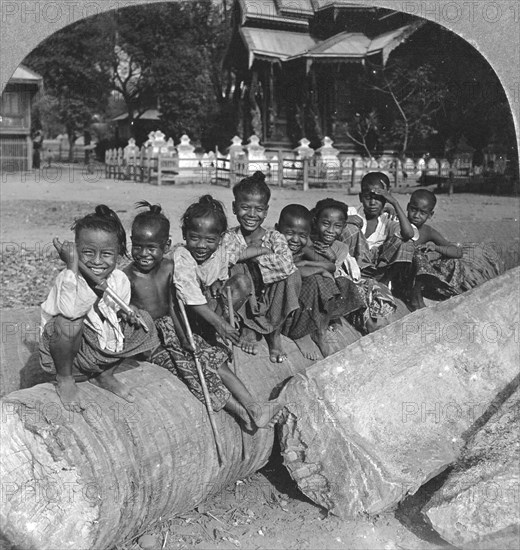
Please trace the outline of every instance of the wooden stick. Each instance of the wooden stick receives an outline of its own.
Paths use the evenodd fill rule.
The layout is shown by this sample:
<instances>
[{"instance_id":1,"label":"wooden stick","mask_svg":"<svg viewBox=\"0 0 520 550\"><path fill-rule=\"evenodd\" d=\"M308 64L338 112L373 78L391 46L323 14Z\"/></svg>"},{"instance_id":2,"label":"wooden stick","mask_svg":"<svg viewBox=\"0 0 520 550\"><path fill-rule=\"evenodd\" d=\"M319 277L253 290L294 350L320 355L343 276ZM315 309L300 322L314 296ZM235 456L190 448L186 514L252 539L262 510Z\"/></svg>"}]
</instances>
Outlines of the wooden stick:
<instances>
[{"instance_id":1,"label":"wooden stick","mask_svg":"<svg viewBox=\"0 0 520 550\"><path fill-rule=\"evenodd\" d=\"M150 332L148 327L140 315L121 299L113 289L109 287L108 282L94 274L83 262L79 261L78 266L81 273L84 277L91 280L96 286L96 288L108 294L110 297L119 307L123 311L128 315L132 315L136 317L137 320L145 332Z\"/></svg>"},{"instance_id":2,"label":"wooden stick","mask_svg":"<svg viewBox=\"0 0 520 550\"><path fill-rule=\"evenodd\" d=\"M231 287L228 285L226 288L227 293L227 297L229 317L229 321L230 325L234 328L235 319ZM249 460L249 454L246 445L245 437L242 428L241 429L242 453L243 460ZM233 373L237 376L237 366L234 360L233 345L231 342L231 364Z\"/></svg>"},{"instance_id":3,"label":"wooden stick","mask_svg":"<svg viewBox=\"0 0 520 550\"><path fill-rule=\"evenodd\" d=\"M221 467L225 464L220 437L214 418L214 412L212 408L209 393L202 369L197 353L195 342L186 312L185 307L182 300L177 300L186 331L189 342L193 350L193 357L203 392L205 403L214 437L218 458Z\"/></svg>"}]
</instances>

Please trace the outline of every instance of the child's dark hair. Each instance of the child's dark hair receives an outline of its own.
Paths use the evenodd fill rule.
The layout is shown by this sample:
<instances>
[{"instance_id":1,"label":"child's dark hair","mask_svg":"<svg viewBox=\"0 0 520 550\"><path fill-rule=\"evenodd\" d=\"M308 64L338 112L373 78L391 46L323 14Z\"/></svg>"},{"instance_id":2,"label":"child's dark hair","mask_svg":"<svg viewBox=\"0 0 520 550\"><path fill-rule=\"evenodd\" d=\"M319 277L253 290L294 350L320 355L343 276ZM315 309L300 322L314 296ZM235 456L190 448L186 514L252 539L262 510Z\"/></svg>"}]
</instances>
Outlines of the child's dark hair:
<instances>
[{"instance_id":1,"label":"child's dark hair","mask_svg":"<svg viewBox=\"0 0 520 550\"><path fill-rule=\"evenodd\" d=\"M184 235L187 229L191 226L194 219L201 218L210 217L214 219L217 225L218 231L222 233L226 231L228 226L226 216L222 202L215 199L210 195L205 195L199 198L198 202L191 204L184 213L181 219L181 226L183 234Z\"/></svg>"},{"instance_id":2,"label":"child's dark hair","mask_svg":"<svg viewBox=\"0 0 520 550\"><path fill-rule=\"evenodd\" d=\"M248 195L259 195L265 198L265 202L268 203L271 196L271 192L268 186L265 182L265 174L260 171L256 171L253 175L243 179L231 189L236 200L239 196Z\"/></svg>"},{"instance_id":3,"label":"child's dark hair","mask_svg":"<svg viewBox=\"0 0 520 550\"><path fill-rule=\"evenodd\" d=\"M162 211L162 207L158 204L154 205L144 200L142 200L135 203L135 208L147 208L149 210L141 212L134 217L132 228L136 226L150 225L157 229L157 232L162 241L166 242L168 240L170 233L170 223L168 219Z\"/></svg>"},{"instance_id":4,"label":"child's dark hair","mask_svg":"<svg viewBox=\"0 0 520 550\"><path fill-rule=\"evenodd\" d=\"M348 218L348 206L345 202L338 201L332 198L326 198L317 202L315 206L311 211L312 218L315 223L318 220L322 212L326 209L332 208L341 211L344 215L346 221Z\"/></svg>"},{"instance_id":5,"label":"child's dark hair","mask_svg":"<svg viewBox=\"0 0 520 550\"><path fill-rule=\"evenodd\" d=\"M385 173L381 172L369 172L362 178L361 185L362 190L372 185L382 185L385 190L388 190L390 187L390 181L388 177Z\"/></svg>"},{"instance_id":6,"label":"child's dark hair","mask_svg":"<svg viewBox=\"0 0 520 550\"><path fill-rule=\"evenodd\" d=\"M432 211L433 211L436 205L437 201L436 197L434 193L426 189L418 189L413 192L410 197L410 201L415 198L418 199L423 199L427 200L430 206Z\"/></svg>"},{"instance_id":7,"label":"child's dark hair","mask_svg":"<svg viewBox=\"0 0 520 550\"><path fill-rule=\"evenodd\" d=\"M101 230L109 233L113 233L116 235L119 247L119 254L123 256L127 256L126 240L126 232L117 213L104 204L96 206L95 212L74 221L71 228L75 233L75 239L78 240L80 232L85 229L90 229Z\"/></svg>"},{"instance_id":8,"label":"child's dark hair","mask_svg":"<svg viewBox=\"0 0 520 550\"><path fill-rule=\"evenodd\" d=\"M287 217L291 217L297 219L303 219L311 224L312 220L312 215L310 211L304 206L299 204L290 204L283 208L280 214L278 224L282 225Z\"/></svg>"}]
</instances>

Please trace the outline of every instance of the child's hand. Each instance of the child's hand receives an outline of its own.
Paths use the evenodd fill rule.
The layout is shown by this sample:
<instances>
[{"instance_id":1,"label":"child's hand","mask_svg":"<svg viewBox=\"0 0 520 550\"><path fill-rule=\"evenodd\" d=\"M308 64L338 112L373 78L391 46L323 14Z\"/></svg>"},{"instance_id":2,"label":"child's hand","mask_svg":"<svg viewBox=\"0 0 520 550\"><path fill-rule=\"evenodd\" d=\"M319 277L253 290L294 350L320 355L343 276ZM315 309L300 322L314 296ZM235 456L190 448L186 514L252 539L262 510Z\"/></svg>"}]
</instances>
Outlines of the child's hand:
<instances>
[{"instance_id":1,"label":"child's hand","mask_svg":"<svg viewBox=\"0 0 520 550\"><path fill-rule=\"evenodd\" d=\"M134 306L130 305L131 312L126 312L122 310L119 310L118 315L121 319L123 319L132 326L136 327L140 326L139 315L137 310Z\"/></svg>"},{"instance_id":2,"label":"child's hand","mask_svg":"<svg viewBox=\"0 0 520 550\"><path fill-rule=\"evenodd\" d=\"M234 345L238 345L240 338L240 334L238 330L233 327L228 323L226 321L222 320L221 324L216 328L217 333L225 340L231 341Z\"/></svg>"},{"instance_id":3,"label":"child's hand","mask_svg":"<svg viewBox=\"0 0 520 550\"><path fill-rule=\"evenodd\" d=\"M213 298L217 298L221 293L222 285L223 287L223 282L219 280L217 280L211 285L210 286L210 293Z\"/></svg>"},{"instance_id":4,"label":"child's hand","mask_svg":"<svg viewBox=\"0 0 520 550\"><path fill-rule=\"evenodd\" d=\"M318 241L314 242L314 250L319 254L323 256L330 261L334 263L336 260L336 256L329 246L325 244Z\"/></svg>"},{"instance_id":5,"label":"child's hand","mask_svg":"<svg viewBox=\"0 0 520 550\"><path fill-rule=\"evenodd\" d=\"M379 189L378 187L376 194L382 197L388 203L393 206L395 206L397 202L397 199L393 196L389 190L383 189Z\"/></svg>"},{"instance_id":6,"label":"child's hand","mask_svg":"<svg viewBox=\"0 0 520 550\"><path fill-rule=\"evenodd\" d=\"M360 229L364 228L363 227L363 220L360 216L356 215L349 215L347 220L347 224L349 224L354 225Z\"/></svg>"},{"instance_id":7,"label":"child's hand","mask_svg":"<svg viewBox=\"0 0 520 550\"><path fill-rule=\"evenodd\" d=\"M53 244L58 253L61 260L67 265L67 269L71 269L74 273L78 273L78 256L76 246L74 242L68 241L61 242L56 236L53 240Z\"/></svg>"},{"instance_id":8,"label":"child's hand","mask_svg":"<svg viewBox=\"0 0 520 550\"><path fill-rule=\"evenodd\" d=\"M437 246L435 243L431 242L428 242L423 245L425 251L432 251L436 252L437 250Z\"/></svg>"}]
</instances>

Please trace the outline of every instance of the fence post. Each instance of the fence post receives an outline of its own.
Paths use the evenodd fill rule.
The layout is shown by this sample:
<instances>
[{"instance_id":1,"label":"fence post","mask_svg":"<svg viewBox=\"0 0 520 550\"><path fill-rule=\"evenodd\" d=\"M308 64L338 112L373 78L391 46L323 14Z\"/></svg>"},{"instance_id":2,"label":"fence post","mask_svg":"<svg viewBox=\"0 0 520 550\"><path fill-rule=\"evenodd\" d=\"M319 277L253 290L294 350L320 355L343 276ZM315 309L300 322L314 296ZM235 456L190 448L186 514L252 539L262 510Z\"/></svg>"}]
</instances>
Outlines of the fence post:
<instances>
[{"instance_id":1,"label":"fence post","mask_svg":"<svg viewBox=\"0 0 520 550\"><path fill-rule=\"evenodd\" d=\"M215 148L215 185L218 185L218 162L219 160L218 155L219 151L218 150L218 145L216 145ZM211 177L210 179L210 185L211 183Z\"/></svg>"},{"instance_id":2,"label":"fence post","mask_svg":"<svg viewBox=\"0 0 520 550\"><path fill-rule=\"evenodd\" d=\"M236 168L235 155L231 153L230 155L229 168L229 182L228 187L234 187L236 180L236 176L235 172Z\"/></svg>"},{"instance_id":3,"label":"fence post","mask_svg":"<svg viewBox=\"0 0 520 550\"><path fill-rule=\"evenodd\" d=\"M396 157L394 160L394 168L395 166L394 173L394 188L396 188L398 187L398 183L399 163L399 159Z\"/></svg>"},{"instance_id":4,"label":"fence post","mask_svg":"<svg viewBox=\"0 0 520 550\"><path fill-rule=\"evenodd\" d=\"M308 191L309 189L309 160L306 156L302 159L303 165L303 191Z\"/></svg>"},{"instance_id":5,"label":"fence post","mask_svg":"<svg viewBox=\"0 0 520 550\"><path fill-rule=\"evenodd\" d=\"M277 178L277 182L279 187L282 187L283 183L283 155L281 150L278 150L278 165Z\"/></svg>"},{"instance_id":6,"label":"fence post","mask_svg":"<svg viewBox=\"0 0 520 550\"><path fill-rule=\"evenodd\" d=\"M350 195L355 185L355 178L356 164L356 160L355 156L354 156L351 161L352 163L352 168L349 193Z\"/></svg>"},{"instance_id":7,"label":"fence post","mask_svg":"<svg viewBox=\"0 0 520 550\"><path fill-rule=\"evenodd\" d=\"M454 187L454 174L450 165L449 178L448 195L451 196L453 195Z\"/></svg>"}]
</instances>

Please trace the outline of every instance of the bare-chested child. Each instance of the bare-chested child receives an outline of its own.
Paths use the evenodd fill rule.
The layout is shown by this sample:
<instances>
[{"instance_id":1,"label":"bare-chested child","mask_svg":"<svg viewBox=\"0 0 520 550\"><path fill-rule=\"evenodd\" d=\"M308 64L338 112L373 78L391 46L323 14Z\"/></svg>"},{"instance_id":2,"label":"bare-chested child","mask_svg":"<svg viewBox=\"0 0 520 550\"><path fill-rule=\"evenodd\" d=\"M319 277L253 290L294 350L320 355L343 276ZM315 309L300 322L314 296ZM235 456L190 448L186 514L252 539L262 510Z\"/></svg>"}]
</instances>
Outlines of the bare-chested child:
<instances>
[{"instance_id":1,"label":"bare-chested child","mask_svg":"<svg viewBox=\"0 0 520 550\"><path fill-rule=\"evenodd\" d=\"M453 243L444 238L438 231L426 223L433 216L436 203L436 196L429 190L419 189L412 193L407 209L408 220L419 230L419 238L415 241L416 249L414 256L414 280L409 305L410 309L415 310L425 307L423 294L432 299L444 299L460 293L459 287L463 281L464 275L462 267L458 262L452 261L463 258L463 250L460 244ZM428 253L436 253L432 259Z\"/></svg>"},{"instance_id":2,"label":"bare-chested child","mask_svg":"<svg viewBox=\"0 0 520 550\"><path fill-rule=\"evenodd\" d=\"M169 251L171 243L169 235L170 223L159 206L142 201L137 206L149 208L136 216L132 226L132 254L133 262L125 270L131 282L132 288L132 303L148 311L154 320L161 344L152 354L151 361L177 374L190 390L200 401L204 402L203 392L197 373L193 353L198 354L210 395L212 407L216 410L224 409L240 417L243 421L246 428L251 428L251 421L259 428L267 426L272 417L281 410L278 402L256 403L248 391L227 365L228 353L224 347L209 345L200 335L194 335L197 350L191 349L184 335L184 331L179 319L174 296L174 277L176 266L173 261L163 256ZM236 332L230 325L222 324L221 328L224 334L232 339L237 340ZM196 264L190 271L191 279L197 283ZM179 264L182 272L182 258Z\"/></svg>"},{"instance_id":3,"label":"bare-chested child","mask_svg":"<svg viewBox=\"0 0 520 550\"><path fill-rule=\"evenodd\" d=\"M75 233L75 242L54 240L54 245L67 268L60 272L47 298L41 307L41 323L40 354L42 369L56 374L58 394L66 409L79 412L86 407L75 381L87 380L129 401L134 400L131 390L114 377L114 372L123 360L153 350L158 342L152 320L146 312L140 312L149 329L147 333L138 323L135 315L122 315L119 307L107 293L98 289L95 279L104 281L128 305L130 301L130 283L126 275L116 267L119 255L126 255L126 233L116 213L105 205L98 205L94 212L76 220L72 227Z\"/></svg>"}]
</instances>

